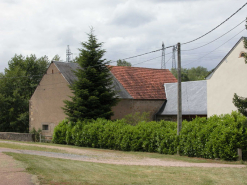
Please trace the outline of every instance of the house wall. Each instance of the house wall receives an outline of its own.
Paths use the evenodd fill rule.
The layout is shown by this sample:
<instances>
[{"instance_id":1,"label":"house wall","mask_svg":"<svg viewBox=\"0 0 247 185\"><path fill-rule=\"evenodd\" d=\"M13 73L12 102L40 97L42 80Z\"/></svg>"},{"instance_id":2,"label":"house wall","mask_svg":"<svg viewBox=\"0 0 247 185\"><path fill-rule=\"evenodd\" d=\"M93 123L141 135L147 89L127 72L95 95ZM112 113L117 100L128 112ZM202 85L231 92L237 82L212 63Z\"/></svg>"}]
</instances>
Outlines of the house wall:
<instances>
[{"instance_id":1,"label":"house wall","mask_svg":"<svg viewBox=\"0 0 247 185\"><path fill-rule=\"evenodd\" d=\"M143 113L144 112L149 112L150 114L150 120L153 120L154 115L160 108L164 102L166 100L148 100L130 99L123 99L113 108L114 116L113 115L111 119L121 119L126 115L137 112Z\"/></svg>"},{"instance_id":2,"label":"house wall","mask_svg":"<svg viewBox=\"0 0 247 185\"><path fill-rule=\"evenodd\" d=\"M48 138L52 136L54 128L58 123L66 117L66 116L61 108L64 106L63 100L67 100L70 98L67 96L72 96L71 90L69 89L68 84L69 84L62 75L57 68L53 62L48 69L47 72L43 77L41 81L30 100L29 105L30 118L29 119L29 128L31 131L34 127L37 130L42 129L42 125L48 125L48 130L42 130L42 134Z\"/></svg>"},{"instance_id":3,"label":"house wall","mask_svg":"<svg viewBox=\"0 0 247 185\"><path fill-rule=\"evenodd\" d=\"M214 73L210 79L208 79L207 86L207 107L208 117L209 117L215 114L217 115L231 113L232 111L237 109L232 102L233 97L235 93L243 97L247 97L247 64L245 64L244 58L239 56L242 51L247 52L247 51L244 47L242 40L233 50L218 68Z\"/></svg>"}]
</instances>

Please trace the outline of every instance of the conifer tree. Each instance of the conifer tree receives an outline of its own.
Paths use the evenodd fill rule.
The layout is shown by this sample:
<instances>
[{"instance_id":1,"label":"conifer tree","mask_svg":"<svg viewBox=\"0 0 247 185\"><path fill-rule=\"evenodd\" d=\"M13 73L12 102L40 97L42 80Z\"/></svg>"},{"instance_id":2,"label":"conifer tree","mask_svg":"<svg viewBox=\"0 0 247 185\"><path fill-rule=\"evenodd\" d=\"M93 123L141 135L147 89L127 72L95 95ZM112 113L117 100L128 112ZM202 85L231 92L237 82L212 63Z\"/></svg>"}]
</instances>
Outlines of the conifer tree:
<instances>
[{"instance_id":1,"label":"conifer tree","mask_svg":"<svg viewBox=\"0 0 247 185\"><path fill-rule=\"evenodd\" d=\"M80 68L75 71L74 72L77 78L77 79L70 87L74 95L70 97L72 101L66 100L64 109L65 113L71 121L76 122L77 120L92 119L103 118L110 119L113 114L112 107L117 104L118 99L116 98L116 94L112 88L112 78L111 78L109 66L106 66L109 62L102 58L106 51L102 49L102 43L98 43L96 36L93 33L93 28L88 35L88 42L82 42L82 49L79 49L80 52L79 57L76 58L76 62L79 64Z\"/></svg>"}]
</instances>

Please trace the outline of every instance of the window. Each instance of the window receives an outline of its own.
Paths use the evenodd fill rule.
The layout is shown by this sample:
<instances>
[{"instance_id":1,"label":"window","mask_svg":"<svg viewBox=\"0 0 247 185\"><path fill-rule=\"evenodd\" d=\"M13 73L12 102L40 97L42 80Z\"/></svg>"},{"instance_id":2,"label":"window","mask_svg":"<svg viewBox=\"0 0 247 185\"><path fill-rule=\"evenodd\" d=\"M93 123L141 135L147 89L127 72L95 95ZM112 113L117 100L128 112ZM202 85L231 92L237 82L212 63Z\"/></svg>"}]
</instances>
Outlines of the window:
<instances>
[{"instance_id":1,"label":"window","mask_svg":"<svg viewBox=\"0 0 247 185\"><path fill-rule=\"evenodd\" d=\"M49 125L42 125L42 130L49 130Z\"/></svg>"}]
</instances>

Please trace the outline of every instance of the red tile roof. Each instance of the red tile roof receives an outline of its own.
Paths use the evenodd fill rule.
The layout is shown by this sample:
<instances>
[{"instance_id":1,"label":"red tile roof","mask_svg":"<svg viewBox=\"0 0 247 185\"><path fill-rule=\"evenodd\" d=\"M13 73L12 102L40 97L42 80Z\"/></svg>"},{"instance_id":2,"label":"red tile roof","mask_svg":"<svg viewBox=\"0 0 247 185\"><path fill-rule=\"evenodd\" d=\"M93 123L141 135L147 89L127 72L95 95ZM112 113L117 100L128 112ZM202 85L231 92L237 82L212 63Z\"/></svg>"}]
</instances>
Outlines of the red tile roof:
<instances>
[{"instance_id":1,"label":"red tile roof","mask_svg":"<svg viewBox=\"0 0 247 185\"><path fill-rule=\"evenodd\" d=\"M111 66L111 71L112 73L116 78L134 99L166 99L166 97L164 87L164 83L173 83L178 81L168 69L155 69L145 68L135 67L115 66Z\"/></svg>"}]
</instances>

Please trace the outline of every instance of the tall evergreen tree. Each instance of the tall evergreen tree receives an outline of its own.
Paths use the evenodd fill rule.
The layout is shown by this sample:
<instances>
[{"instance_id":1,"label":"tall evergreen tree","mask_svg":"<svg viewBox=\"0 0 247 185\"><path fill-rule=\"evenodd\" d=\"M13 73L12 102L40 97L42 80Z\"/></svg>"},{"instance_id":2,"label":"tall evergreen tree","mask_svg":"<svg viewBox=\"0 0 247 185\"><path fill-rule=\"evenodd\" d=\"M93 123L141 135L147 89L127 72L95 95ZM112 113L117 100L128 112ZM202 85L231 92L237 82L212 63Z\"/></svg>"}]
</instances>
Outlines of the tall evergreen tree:
<instances>
[{"instance_id":1,"label":"tall evergreen tree","mask_svg":"<svg viewBox=\"0 0 247 185\"><path fill-rule=\"evenodd\" d=\"M79 49L80 53L76 61L79 65L81 67L74 72L78 79L73 83L70 87L74 95L70 97L71 101L66 100L64 109L65 113L71 121L75 122L78 120L89 119L104 118L109 119L113 115L112 106L116 105L118 100L115 92L112 88L112 79L110 75L110 70L107 65L109 62L101 58L104 56L105 50L101 49L103 43L98 43L96 37L93 33L93 28L88 35L88 41L81 43L83 48Z\"/></svg>"}]
</instances>

